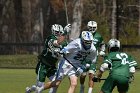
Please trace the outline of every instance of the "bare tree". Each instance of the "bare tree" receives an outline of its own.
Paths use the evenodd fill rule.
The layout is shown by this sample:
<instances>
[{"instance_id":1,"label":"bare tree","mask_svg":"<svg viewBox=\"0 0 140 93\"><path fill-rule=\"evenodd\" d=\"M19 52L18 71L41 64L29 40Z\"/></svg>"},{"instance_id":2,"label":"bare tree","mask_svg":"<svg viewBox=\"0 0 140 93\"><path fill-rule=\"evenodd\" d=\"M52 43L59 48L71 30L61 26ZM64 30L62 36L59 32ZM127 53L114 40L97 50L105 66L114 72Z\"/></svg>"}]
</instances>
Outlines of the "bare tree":
<instances>
[{"instance_id":1,"label":"bare tree","mask_svg":"<svg viewBox=\"0 0 140 93\"><path fill-rule=\"evenodd\" d=\"M78 37L79 37L79 36L81 29L82 16L83 6L83 0L73 0L74 4L73 15L72 30L72 31L70 35L70 39L72 40Z\"/></svg>"},{"instance_id":2,"label":"bare tree","mask_svg":"<svg viewBox=\"0 0 140 93\"><path fill-rule=\"evenodd\" d=\"M30 0L22 0L22 4L23 18L24 30L24 34L23 38L24 38L22 42L28 42L26 41L30 40L31 32L31 4Z\"/></svg>"},{"instance_id":3,"label":"bare tree","mask_svg":"<svg viewBox=\"0 0 140 93\"><path fill-rule=\"evenodd\" d=\"M139 1L139 7L138 5L139 13L139 27L138 25L139 29L139 33L138 33L140 37L140 0Z\"/></svg>"},{"instance_id":4,"label":"bare tree","mask_svg":"<svg viewBox=\"0 0 140 93\"><path fill-rule=\"evenodd\" d=\"M116 0L113 0L113 4L112 15L112 27L111 32L112 30L111 37L111 38L115 38L116 36L116 6L117 8L116 4Z\"/></svg>"}]
</instances>

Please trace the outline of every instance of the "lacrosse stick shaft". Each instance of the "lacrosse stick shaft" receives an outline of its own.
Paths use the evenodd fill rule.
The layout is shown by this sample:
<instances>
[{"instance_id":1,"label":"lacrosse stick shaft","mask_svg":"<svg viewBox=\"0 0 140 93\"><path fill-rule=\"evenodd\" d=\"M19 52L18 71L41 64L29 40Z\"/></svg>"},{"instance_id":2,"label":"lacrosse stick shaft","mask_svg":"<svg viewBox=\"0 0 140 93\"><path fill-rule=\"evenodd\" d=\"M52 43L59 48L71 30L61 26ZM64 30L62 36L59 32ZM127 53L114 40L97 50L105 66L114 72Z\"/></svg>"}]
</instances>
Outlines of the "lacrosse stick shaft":
<instances>
[{"instance_id":1,"label":"lacrosse stick shaft","mask_svg":"<svg viewBox=\"0 0 140 93\"><path fill-rule=\"evenodd\" d=\"M66 61L67 60L68 63L71 64L77 71L77 67L70 62L65 56L64 54L63 57Z\"/></svg>"},{"instance_id":2,"label":"lacrosse stick shaft","mask_svg":"<svg viewBox=\"0 0 140 93\"><path fill-rule=\"evenodd\" d=\"M66 17L67 25L69 23L68 16L67 5L66 0L64 0L65 9Z\"/></svg>"},{"instance_id":3,"label":"lacrosse stick shaft","mask_svg":"<svg viewBox=\"0 0 140 93\"><path fill-rule=\"evenodd\" d=\"M100 80L107 80L105 78L101 78Z\"/></svg>"}]
</instances>

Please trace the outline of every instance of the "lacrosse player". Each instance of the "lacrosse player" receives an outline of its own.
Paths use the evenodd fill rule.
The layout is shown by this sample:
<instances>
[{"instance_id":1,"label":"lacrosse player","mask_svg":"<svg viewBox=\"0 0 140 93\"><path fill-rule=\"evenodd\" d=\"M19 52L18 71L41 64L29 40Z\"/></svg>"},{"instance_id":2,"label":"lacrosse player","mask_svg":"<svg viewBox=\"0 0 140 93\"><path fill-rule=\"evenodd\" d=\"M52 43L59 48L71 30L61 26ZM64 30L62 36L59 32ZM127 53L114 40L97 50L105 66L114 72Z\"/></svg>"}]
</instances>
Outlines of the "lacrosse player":
<instances>
[{"instance_id":1,"label":"lacrosse player","mask_svg":"<svg viewBox=\"0 0 140 93\"><path fill-rule=\"evenodd\" d=\"M121 93L127 93L129 86L129 79L130 81L133 77L134 72L135 74L135 67L137 64L137 63L132 56L131 56L126 53L118 51L120 50L120 41L119 41L116 39L110 39L110 41L108 43L108 50L109 54L106 56L105 57L104 62L101 66L96 78L96 79L100 80L100 79L102 76L103 72L107 69L111 70L110 71L109 75L105 81L101 89L100 93L112 93L113 90L115 86L117 86L118 92ZM94 76L93 81L95 78Z\"/></svg>"},{"instance_id":2,"label":"lacrosse player","mask_svg":"<svg viewBox=\"0 0 140 93\"><path fill-rule=\"evenodd\" d=\"M103 37L96 31L97 29L97 23L94 21L89 21L87 25L88 30L92 33L93 37L93 42L97 50L97 58L98 56L98 55L103 56L105 55L105 45L103 39ZM89 64L88 61L84 61L83 64L87 64L88 63L90 67L84 71L80 77L80 93L84 93L84 84L87 73L89 77L89 85L88 83L89 86L88 93L92 93L93 85L94 87L94 82L92 80L93 76L94 77L96 70L96 64Z\"/></svg>"},{"instance_id":3,"label":"lacrosse player","mask_svg":"<svg viewBox=\"0 0 140 93\"><path fill-rule=\"evenodd\" d=\"M67 24L64 28L65 35L65 39L69 40L69 34L71 31L71 24ZM57 93L58 86L57 88L57 86L55 87L50 88L49 93ZM55 78L54 77L54 79L55 79Z\"/></svg>"},{"instance_id":4,"label":"lacrosse player","mask_svg":"<svg viewBox=\"0 0 140 93\"><path fill-rule=\"evenodd\" d=\"M61 48L67 45L67 43L65 39L65 34L62 26L58 24L53 24L51 28L52 34L46 39L43 51L42 52L38 57L38 63L36 67L37 80L36 85L34 85L31 87L26 87L26 93L32 93L30 92L35 91L35 86L42 87L44 84L46 76L51 80L53 79L53 75L54 75L57 69L56 70L56 65L59 58L59 56L58 52L60 52Z\"/></svg>"},{"instance_id":5,"label":"lacrosse player","mask_svg":"<svg viewBox=\"0 0 140 93\"><path fill-rule=\"evenodd\" d=\"M75 89L77 85L77 81L78 77L83 71L83 69L85 69L89 67L85 65L83 65L80 63L84 60L87 60L91 62L91 63L95 63L96 61L97 54L96 49L93 43L93 38L92 33L91 33L87 31L84 31L81 33L81 37L70 42L67 46L63 48L61 52L63 54L63 58L64 59L60 60L58 69L56 75L56 80L52 82L48 82L43 86L45 87L39 88L37 86L36 90L37 88L37 93L42 93L40 92L51 87L53 87L58 86L64 77L65 76L67 75L69 78L70 82L70 86L68 92L69 93L74 93Z\"/></svg>"}]
</instances>

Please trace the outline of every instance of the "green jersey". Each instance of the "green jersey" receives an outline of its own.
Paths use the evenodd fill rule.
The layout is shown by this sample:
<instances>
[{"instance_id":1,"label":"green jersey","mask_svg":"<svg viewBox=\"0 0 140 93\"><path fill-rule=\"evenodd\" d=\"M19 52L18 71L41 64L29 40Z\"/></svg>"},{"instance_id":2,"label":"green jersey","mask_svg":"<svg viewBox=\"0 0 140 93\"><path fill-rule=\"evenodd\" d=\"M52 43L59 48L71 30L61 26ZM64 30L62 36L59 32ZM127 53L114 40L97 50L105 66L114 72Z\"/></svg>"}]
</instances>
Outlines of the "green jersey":
<instances>
[{"instance_id":1,"label":"green jersey","mask_svg":"<svg viewBox=\"0 0 140 93\"><path fill-rule=\"evenodd\" d=\"M110 75L119 75L129 77L130 75L129 68L133 66L135 67L137 64L133 57L123 52L111 52L105 57L104 62L105 62L111 65L109 66L110 68Z\"/></svg>"},{"instance_id":2,"label":"green jersey","mask_svg":"<svg viewBox=\"0 0 140 93\"><path fill-rule=\"evenodd\" d=\"M44 49L43 50L39 57L41 61L39 61L47 65L55 66L57 61L58 61L58 51L60 51L63 47L67 45L67 42L65 41L59 46L57 46L53 45L54 40L57 40L57 37L54 35L50 35L45 41Z\"/></svg>"},{"instance_id":3,"label":"green jersey","mask_svg":"<svg viewBox=\"0 0 140 93\"><path fill-rule=\"evenodd\" d=\"M103 37L97 32L96 32L92 34L93 36L94 41L93 39L93 41L95 46L97 50L99 49L100 45L104 43L103 41Z\"/></svg>"}]
</instances>

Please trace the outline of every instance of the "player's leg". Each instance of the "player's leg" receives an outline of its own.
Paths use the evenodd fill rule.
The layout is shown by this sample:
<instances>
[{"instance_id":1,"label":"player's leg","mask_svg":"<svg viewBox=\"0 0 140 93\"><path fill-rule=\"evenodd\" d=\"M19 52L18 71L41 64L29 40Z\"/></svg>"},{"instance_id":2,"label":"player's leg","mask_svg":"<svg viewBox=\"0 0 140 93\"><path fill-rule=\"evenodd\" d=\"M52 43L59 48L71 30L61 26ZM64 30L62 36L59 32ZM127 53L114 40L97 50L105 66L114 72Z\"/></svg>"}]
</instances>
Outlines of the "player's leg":
<instances>
[{"instance_id":1,"label":"player's leg","mask_svg":"<svg viewBox=\"0 0 140 93\"><path fill-rule=\"evenodd\" d=\"M73 75L69 77L70 82L70 86L68 92L69 93L74 93L75 89L77 85L77 81L78 77L74 75L73 77Z\"/></svg>"},{"instance_id":2,"label":"player's leg","mask_svg":"<svg viewBox=\"0 0 140 93\"><path fill-rule=\"evenodd\" d=\"M37 88L37 93L38 91L42 91L47 89L49 89L53 87L58 87L60 84L62 80L64 78L64 68L63 68L64 62L62 61L62 62L60 62L60 64L58 65L58 68L56 74L55 74L55 79L53 78L52 81L45 83L44 86L42 88ZM48 78L51 80L51 77ZM54 76L53 77L54 77ZM53 80L54 79L54 80ZM50 92L51 92L51 91Z\"/></svg>"},{"instance_id":3,"label":"player's leg","mask_svg":"<svg viewBox=\"0 0 140 93\"><path fill-rule=\"evenodd\" d=\"M88 87L89 85L88 93L92 93L93 88L94 86L94 82L92 80L93 76L94 77L96 70L96 64L91 64L89 70L89 78Z\"/></svg>"},{"instance_id":4,"label":"player's leg","mask_svg":"<svg viewBox=\"0 0 140 93\"><path fill-rule=\"evenodd\" d=\"M94 84L94 81L93 83L92 79L94 76L94 74L90 73L89 74L89 78L88 87L89 85L88 93L92 93L93 88Z\"/></svg>"},{"instance_id":5,"label":"player's leg","mask_svg":"<svg viewBox=\"0 0 140 93\"><path fill-rule=\"evenodd\" d=\"M51 89L50 87L49 93L57 93L57 91L58 87L52 87Z\"/></svg>"},{"instance_id":6,"label":"player's leg","mask_svg":"<svg viewBox=\"0 0 140 93\"><path fill-rule=\"evenodd\" d=\"M129 78L128 78L125 76L118 76L114 77L117 78L117 84L118 92L121 93L127 93L129 88Z\"/></svg>"},{"instance_id":7,"label":"player's leg","mask_svg":"<svg viewBox=\"0 0 140 93\"><path fill-rule=\"evenodd\" d=\"M84 93L84 88L85 88L84 84L86 76L86 72L85 72L81 74L80 79L80 93Z\"/></svg>"},{"instance_id":8,"label":"player's leg","mask_svg":"<svg viewBox=\"0 0 140 93\"><path fill-rule=\"evenodd\" d=\"M50 87L49 93L56 93L58 88L59 87L52 87L51 89ZM50 79L51 81L55 81L56 77L55 75L51 80L51 76Z\"/></svg>"},{"instance_id":9,"label":"player's leg","mask_svg":"<svg viewBox=\"0 0 140 93\"><path fill-rule=\"evenodd\" d=\"M60 61L62 61L61 59L58 63L58 67L57 65L58 68L55 74L55 78L54 76L51 80L51 76L49 79L52 81L54 81L58 79L61 80L63 78L60 78L60 73L63 73L62 64L64 63ZM56 93L59 85L55 86L57 87L51 87L49 91L49 93ZM62 82L60 81L59 80L60 83L59 84Z\"/></svg>"},{"instance_id":10,"label":"player's leg","mask_svg":"<svg viewBox=\"0 0 140 93\"><path fill-rule=\"evenodd\" d=\"M40 87L36 86L36 93L43 93L41 92L47 89L49 89L53 87L58 87L61 82L60 80L55 80L57 81L51 81L44 84L44 86Z\"/></svg>"},{"instance_id":11,"label":"player's leg","mask_svg":"<svg viewBox=\"0 0 140 93\"><path fill-rule=\"evenodd\" d=\"M110 76L108 76L101 88L101 89L100 93L112 93L113 90L116 85L116 83L114 82L116 82L114 78L113 78L111 74Z\"/></svg>"},{"instance_id":12,"label":"player's leg","mask_svg":"<svg viewBox=\"0 0 140 93\"><path fill-rule=\"evenodd\" d=\"M38 63L36 67L37 80L36 84L31 86L32 87L26 87L26 93L30 93L34 91L35 91L35 86L36 86L40 87L44 85L45 80L46 76L46 73L44 73L45 67L45 65L39 62ZM45 72L46 72L46 71L45 70Z\"/></svg>"}]
</instances>

